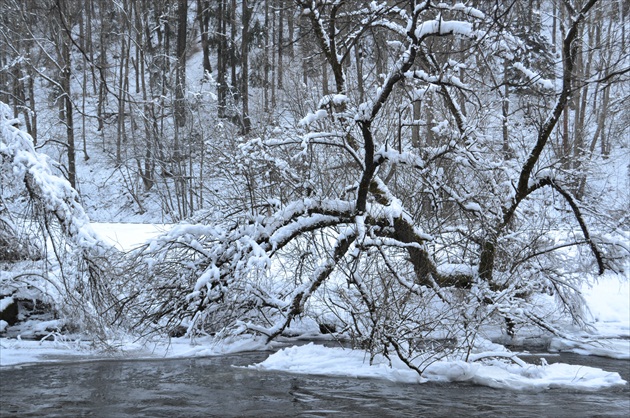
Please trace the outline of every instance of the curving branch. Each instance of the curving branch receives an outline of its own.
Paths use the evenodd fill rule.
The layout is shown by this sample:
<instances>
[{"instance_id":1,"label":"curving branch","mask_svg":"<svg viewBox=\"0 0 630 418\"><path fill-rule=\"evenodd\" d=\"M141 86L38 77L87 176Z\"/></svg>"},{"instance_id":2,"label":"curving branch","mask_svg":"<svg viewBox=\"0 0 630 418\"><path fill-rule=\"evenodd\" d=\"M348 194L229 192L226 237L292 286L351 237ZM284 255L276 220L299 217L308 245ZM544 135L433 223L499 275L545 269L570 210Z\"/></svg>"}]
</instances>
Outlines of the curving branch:
<instances>
[{"instance_id":1,"label":"curving branch","mask_svg":"<svg viewBox=\"0 0 630 418\"><path fill-rule=\"evenodd\" d=\"M576 64L578 54L576 40L579 34L578 28L585 19L586 15L599 0L589 0L578 13L573 16L571 25L563 41L563 65L562 86L560 94L553 109L539 131L536 142L520 171L519 178L511 205L503 208L503 217L501 221L482 244L479 265L479 275L483 279L491 283L493 274L496 252L496 243L499 235L504 231L514 218L517 208L533 190L529 190L532 173L556 126L566 109L572 94L572 85L574 77L574 68Z\"/></svg>"},{"instance_id":2,"label":"curving branch","mask_svg":"<svg viewBox=\"0 0 630 418\"><path fill-rule=\"evenodd\" d=\"M557 183L550 179L548 183L552 188L562 195L569 204L579 225L584 237L590 248L598 264L598 274L602 275L605 270L604 258L600 250L592 239L588 229L575 198L567 191L560 187Z\"/></svg>"}]
</instances>

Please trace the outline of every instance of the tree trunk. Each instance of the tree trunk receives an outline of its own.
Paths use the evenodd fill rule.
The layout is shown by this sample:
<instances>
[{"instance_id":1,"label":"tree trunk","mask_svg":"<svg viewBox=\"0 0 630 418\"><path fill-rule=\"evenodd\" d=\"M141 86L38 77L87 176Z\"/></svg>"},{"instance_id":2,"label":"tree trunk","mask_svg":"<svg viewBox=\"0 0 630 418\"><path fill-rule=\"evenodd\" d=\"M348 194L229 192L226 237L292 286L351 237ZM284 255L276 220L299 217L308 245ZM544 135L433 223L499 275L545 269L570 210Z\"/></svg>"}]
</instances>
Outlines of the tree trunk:
<instances>
[{"instance_id":1,"label":"tree trunk","mask_svg":"<svg viewBox=\"0 0 630 418\"><path fill-rule=\"evenodd\" d=\"M34 78L35 74L32 68L29 68L28 73L28 85L29 103L31 119L31 131L28 133L32 136L34 145L37 145L37 113L35 105L36 104L35 97Z\"/></svg>"},{"instance_id":2,"label":"tree trunk","mask_svg":"<svg viewBox=\"0 0 630 418\"><path fill-rule=\"evenodd\" d=\"M139 51L140 88L144 105L143 108L143 121L145 137L144 140L145 147L144 156L144 168L138 159L138 170L143 183L144 190L147 191L153 187L155 174L155 156L153 150L153 143L155 116L154 102L149 97L146 80L145 61L146 57L145 52L152 56L154 51L150 36L145 35L149 29L149 22L143 23L138 9L136 15L137 37L137 47ZM142 0L141 10L147 10L146 0Z\"/></svg>"},{"instance_id":3,"label":"tree trunk","mask_svg":"<svg viewBox=\"0 0 630 418\"><path fill-rule=\"evenodd\" d=\"M322 95L325 96L329 95L330 93L328 79L328 64L326 61L322 62Z\"/></svg>"},{"instance_id":4,"label":"tree trunk","mask_svg":"<svg viewBox=\"0 0 630 418\"><path fill-rule=\"evenodd\" d=\"M128 34L126 23L123 23L121 42L121 48L119 68L118 93L118 106L117 125L116 148L116 163L119 167L122 163L122 144L126 135L125 118L126 106L125 106L127 86L128 68L129 64L128 60L129 56L129 43L125 34ZM127 2L123 2L123 7L126 11ZM126 19L122 21L126 22Z\"/></svg>"},{"instance_id":5,"label":"tree trunk","mask_svg":"<svg viewBox=\"0 0 630 418\"><path fill-rule=\"evenodd\" d=\"M106 97L105 83L106 81L106 64L107 60L106 37L105 33L107 29L105 13L102 9L101 12L101 18L103 19L103 23L99 39L99 47L100 51L98 63L101 73L101 77L99 80L97 109L98 131L104 134L104 109Z\"/></svg>"},{"instance_id":6,"label":"tree trunk","mask_svg":"<svg viewBox=\"0 0 630 418\"><path fill-rule=\"evenodd\" d=\"M219 0L217 11L217 29L218 33L217 60L217 90L218 102L217 109L218 115L221 119L226 116L227 94L226 76L227 68L227 53L228 55L226 36L227 38L227 25L226 18L227 0Z\"/></svg>"},{"instance_id":7,"label":"tree trunk","mask_svg":"<svg viewBox=\"0 0 630 418\"><path fill-rule=\"evenodd\" d=\"M504 61L504 78L503 82L504 86L504 90L502 99L502 136L503 134L502 151L505 159L512 158L512 154L510 146L508 125L509 109L509 97L508 68L508 62L506 58Z\"/></svg>"},{"instance_id":8,"label":"tree trunk","mask_svg":"<svg viewBox=\"0 0 630 418\"><path fill-rule=\"evenodd\" d=\"M249 78L248 53L249 47L249 27L251 14L251 10L248 4L248 0L242 0L242 29L241 60L242 58L241 67L242 74L241 77L242 114L243 134L247 135L251 128L251 123L249 115L249 94L248 90Z\"/></svg>"},{"instance_id":9,"label":"tree trunk","mask_svg":"<svg viewBox=\"0 0 630 418\"><path fill-rule=\"evenodd\" d=\"M419 100L415 100L412 105L412 119L411 124L412 124L411 128L412 136L412 147L417 150L420 149L421 144L420 141L420 124L419 126L421 115L421 103Z\"/></svg>"},{"instance_id":10,"label":"tree trunk","mask_svg":"<svg viewBox=\"0 0 630 418\"><path fill-rule=\"evenodd\" d=\"M197 0L197 18L200 30L200 35L203 58L203 64L204 74L208 73L208 74L212 73L212 69L210 61L210 46L208 38L209 22L209 5L207 0Z\"/></svg>"},{"instance_id":11,"label":"tree trunk","mask_svg":"<svg viewBox=\"0 0 630 418\"><path fill-rule=\"evenodd\" d=\"M71 99L71 61L69 40L64 40L62 43L63 62L62 77L61 76L64 99L63 101L65 106L64 111L64 121L66 125L67 143L68 173L68 180L70 184L75 190L77 189L76 168L76 159L73 117L73 107Z\"/></svg>"},{"instance_id":12,"label":"tree trunk","mask_svg":"<svg viewBox=\"0 0 630 418\"><path fill-rule=\"evenodd\" d=\"M187 39L187 18L188 4L187 0L178 0L177 25L177 45L176 50L177 62L176 75L175 98L175 122L178 127L183 127L186 123L186 110L185 97L186 75L186 61ZM175 149L175 154L178 154L179 150Z\"/></svg>"},{"instance_id":13,"label":"tree trunk","mask_svg":"<svg viewBox=\"0 0 630 418\"><path fill-rule=\"evenodd\" d=\"M277 80L276 56L275 51L277 47L276 43L277 41L277 32L276 17L276 13L271 13L271 29L267 28L268 31L271 31L272 35L271 39L272 44L270 53L271 57L271 61L270 65L271 71L270 77L271 97L271 108L275 110L276 104L276 78Z\"/></svg>"},{"instance_id":14,"label":"tree trunk","mask_svg":"<svg viewBox=\"0 0 630 418\"><path fill-rule=\"evenodd\" d=\"M277 49L278 53L277 70L277 84L278 90L283 90L283 69L284 39L284 10L285 6L283 0L278 0L278 44Z\"/></svg>"},{"instance_id":15,"label":"tree trunk","mask_svg":"<svg viewBox=\"0 0 630 418\"><path fill-rule=\"evenodd\" d=\"M294 41L295 21L294 10L291 6L291 3L287 8L287 25L288 35L287 54L291 59L294 58Z\"/></svg>"},{"instance_id":16,"label":"tree trunk","mask_svg":"<svg viewBox=\"0 0 630 418\"><path fill-rule=\"evenodd\" d=\"M270 111L269 102L269 77L270 67L269 56L270 52L269 35L269 26L270 22L269 15L269 0L264 0L264 25L266 30L264 32L264 70L263 92L264 110L266 113Z\"/></svg>"},{"instance_id":17,"label":"tree trunk","mask_svg":"<svg viewBox=\"0 0 630 418\"><path fill-rule=\"evenodd\" d=\"M236 41L237 35L237 30L236 13L237 5L236 0L232 0L231 3L229 18L230 29L229 50L229 57L231 73L231 78L230 89L231 94L238 94L238 87L239 85L237 77Z\"/></svg>"},{"instance_id":18,"label":"tree trunk","mask_svg":"<svg viewBox=\"0 0 630 418\"><path fill-rule=\"evenodd\" d=\"M361 103L364 101L365 93L363 75L363 67L362 63L363 57L363 53L362 48L360 43L357 43L354 48L357 78L357 87L359 94L359 102Z\"/></svg>"}]
</instances>

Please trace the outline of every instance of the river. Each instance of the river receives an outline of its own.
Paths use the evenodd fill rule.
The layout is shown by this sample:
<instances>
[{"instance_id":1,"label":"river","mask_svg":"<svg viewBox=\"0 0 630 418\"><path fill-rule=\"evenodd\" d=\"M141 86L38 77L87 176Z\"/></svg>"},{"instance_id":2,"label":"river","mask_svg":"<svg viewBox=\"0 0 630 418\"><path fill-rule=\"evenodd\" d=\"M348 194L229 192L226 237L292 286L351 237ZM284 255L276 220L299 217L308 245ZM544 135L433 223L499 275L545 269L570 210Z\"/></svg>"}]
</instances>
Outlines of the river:
<instances>
[{"instance_id":1,"label":"river","mask_svg":"<svg viewBox=\"0 0 630 418\"><path fill-rule=\"evenodd\" d=\"M214 357L165 360L115 360L49 363L0 369L0 416L99 417L179 417L291 416L312 417L330 416L391 417L455 417L460 416L561 417L630 416L630 385L592 392L553 389L542 391L522 391L500 390L463 383L435 384L404 384L381 380L314 376L252 370L235 367L261 362L269 353L256 352ZM545 355L548 363L559 362L586 365L619 372L623 379L630 382L630 362L597 357L587 357L571 354Z\"/></svg>"}]
</instances>

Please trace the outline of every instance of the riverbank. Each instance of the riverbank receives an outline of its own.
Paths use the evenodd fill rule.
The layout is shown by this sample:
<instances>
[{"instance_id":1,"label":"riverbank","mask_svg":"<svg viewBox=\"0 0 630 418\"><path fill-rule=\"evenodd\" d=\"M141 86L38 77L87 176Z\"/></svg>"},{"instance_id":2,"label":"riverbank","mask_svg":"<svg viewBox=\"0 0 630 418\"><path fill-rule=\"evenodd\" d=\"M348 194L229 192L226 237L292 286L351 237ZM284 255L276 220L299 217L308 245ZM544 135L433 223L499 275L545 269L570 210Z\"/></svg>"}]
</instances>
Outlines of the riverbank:
<instances>
[{"instance_id":1,"label":"riverbank","mask_svg":"<svg viewBox=\"0 0 630 418\"><path fill-rule=\"evenodd\" d=\"M519 355L533 343L551 355L555 352L571 352L583 355L592 355L624 360L630 360L630 290L628 278L608 273L582 288L587 310L589 328L581 329L566 323L558 324L565 338L542 334L537 330L520 329L515 338L508 338L498 329L487 329L485 335L480 337L471 356L452 355L437 359L427 359L427 367L418 359L423 369L422 377L395 359L376 357L370 362L370 355L364 351L310 344L297 344L289 339L279 343L266 344L264 339L249 336L228 340L217 340L211 337L194 338L168 338L145 341L122 335L119 339L99 342L85 341L85 337L55 331L49 320L29 320L11 331L12 338L0 338L0 367L23 367L29 365L54 362L76 362L118 359L155 359L198 358L227 355L242 352L271 350L276 352L259 363L248 365L259 371L274 370L294 373L378 378L399 382L448 382L465 381L486 386L513 389L540 389L559 387L590 390L626 384L620 376L601 369L591 370L578 365L548 366L544 357L528 363L520 360ZM107 240L126 251L140 244L166 228L165 226L125 224L94 224L95 230ZM332 342L336 337L319 335L316 328L302 337ZM38 334L36 341L26 339Z\"/></svg>"}]
</instances>

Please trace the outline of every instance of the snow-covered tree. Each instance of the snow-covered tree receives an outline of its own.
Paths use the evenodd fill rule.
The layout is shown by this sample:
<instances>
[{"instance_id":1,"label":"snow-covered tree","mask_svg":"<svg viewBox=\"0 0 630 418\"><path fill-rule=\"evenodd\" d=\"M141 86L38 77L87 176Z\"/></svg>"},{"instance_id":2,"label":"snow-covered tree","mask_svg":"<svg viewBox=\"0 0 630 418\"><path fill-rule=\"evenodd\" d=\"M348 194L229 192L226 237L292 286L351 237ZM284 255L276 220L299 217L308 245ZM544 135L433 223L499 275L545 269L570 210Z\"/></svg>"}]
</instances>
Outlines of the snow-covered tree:
<instances>
[{"instance_id":1,"label":"snow-covered tree","mask_svg":"<svg viewBox=\"0 0 630 418\"><path fill-rule=\"evenodd\" d=\"M19 120L14 118L8 105L0 101L0 144L2 192L2 202L0 222L2 240L20 238L18 243L10 242L6 255L25 253L31 255L31 248L39 249L39 258L44 257L32 271L39 272L34 274L17 271L14 275L25 285L33 285L42 290L55 306L73 326L94 332L102 338L113 321L107 311L116 300L111 293L120 274L117 270L118 251L104 242L92 229L87 216L78 201L78 194L66 180L53 174L48 157L34 150L32 137L18 128ZM56 260L53 266L48 266L49 258L43 251L51 251L50 260ZM3 257L3 261L15 261L10 257ZM12 201L5 206L5 198ZM37 283L42 278L46 284Z\"/></svg>"},{"instance_id":2,"label":"snow-covered tree","mask_svg":"<svg viewBox=\"0 0 630 418\"><path fill-rule=\"evenodd\" d=\"M82 291L74 306L92 297L93 314L107 310L108 319L141 332L172 330L183 324L190 333L258 333L272 339L313 323L343 331L372 352L397 356L421 373L428 361L451 351L469 352L484 324L495 321L512 334L528 323L556 333L545 317L553 311L583 323L579 287L582 281L608 268L619 269L629 250L620 236L628 221L623 190L604 206L600 199L613 195L604 182L590 183L613 145L620 154L629 130L622 104L628 99L627 8L599 0L476 2L322 0L224 1L92 2L65 21L62 42L29 43L42 57L61 50L68 62L83 63L83 74L73 67L66 92L84 90L82 103L67 94L63 103L82 116L82 136L89 137L90 115L117 172L140 212L147 212L145 200L157 195L163 215L175 220L188 219L157 240L131 254L124 272L112 274L99 244L82 246L84 218L78 211L77 195L64 185L54 190L66 209L40 212L70 244L79 273L68 289L94 284L94 293ZM12 29L2 60L1 78L18 63L41 77L34 82L48 89L49 71L15 45L37 31L29 21L46 18L24 14L17 2L10 2L20 25L0 20ZM47 186L32 182L26 173L17 180L36 207L48 207ZM12 148L24 134L10 128L13 118L5 117ZM23 110L28 98L1 93ZM44 148L55 142L54 134L45 133ZM556 296L558 304L550 307L543 294ZM29 162L42 159L28 147ZM15 154L6 153L6 161L15 166ZM8 235L16 228L5 222ZM19 164L16 173L30 171Z\"/></svg>"},{"instance_id":3,"label":"snow-covered tree","mask_svg":"<svg viewBox=\"0 0 630 418\"><path fill-rule=\"evenodd\" d=\"M603 6L596 0L573 6L568 2L555 74L551 79L521 53L532 44L532 38L499 23L503 12L493 3L480 8L428 1L375 2L296 0L301 17L307 20L335 84L335 93L324 96L293 128L276 130L242 144L233 162L240 167L254 167L245 188L250 211L235 217L216 211L195 223L180 225L139 252L136 274L147 273L127 307L138 323L160 328L184 322L190 332L253 332L276 338L310 315L322 324L335 324L373 353L394 354L419 372L436 356L455 350L470 350L483 324L502 320L511 334L519 324L533 324L555 333L534 296L545 293L556 295L560 307L579 323L583 320L577 283L588 268L597 272L614 267L615 253L627 257L628 248L591 233L578 200L573 197L551 143L570 102L576 81L576 41L594 8ZM356 48L369 48L374 30L386 35L387 71L379 74L376 62L363 61L361 66L351 59ZM519 73L521 109L502 117L503 84L510 82ZM565 248L586 249L580 266ZM553 231L559 223L572 222L571 233ZM559 213L545 206L549 198L558 200ZM626 71L618 61L609 72L621 75ZM513 151L504 153L505 134ZM515 121L528 120L519 131Z\"/></svg>"}]
</instances>

